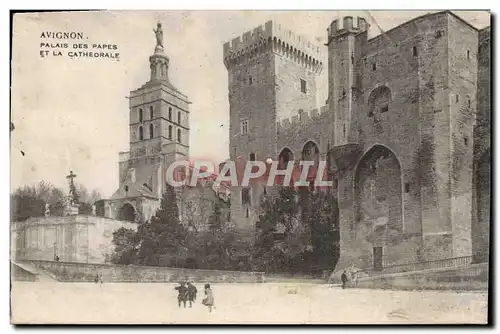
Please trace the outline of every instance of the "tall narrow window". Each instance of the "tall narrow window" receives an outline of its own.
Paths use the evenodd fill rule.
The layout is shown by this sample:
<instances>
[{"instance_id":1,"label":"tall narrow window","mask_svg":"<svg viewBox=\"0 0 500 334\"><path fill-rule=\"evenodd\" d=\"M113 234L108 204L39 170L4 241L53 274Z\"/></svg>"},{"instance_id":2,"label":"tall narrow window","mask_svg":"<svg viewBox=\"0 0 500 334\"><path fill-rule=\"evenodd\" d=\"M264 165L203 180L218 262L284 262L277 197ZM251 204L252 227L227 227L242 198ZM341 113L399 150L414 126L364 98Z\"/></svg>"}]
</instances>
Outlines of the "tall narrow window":
<instances>
[{"instance_id":1,"label":"tall narrow window","mask_svg":"<svg viewBox=\"0 0 500 334\"><path fill-rule=\"evenodd\" d=\"M460 98L459 100L459 94L456 94L455 99L457 104L458 103L459 103Z\"/></svg>"},{"instance_id":2,"label":"tall narrow window","mask_svg":"<svg viewBox=\"0 0 500 334\"><path fill-rule=\"evenodd\" d=\"M139 128L139 140L143 140L143 129L141 125Z\"/></svg>"},{"instance_id":3,"label":"tall narrow window","mask_svg":"<svg viewBox=\"0 0 500 334\"><path fill-rule=\"evenodd\" d=\"M301 92L303 93L307 93L307 82L305 80L301 79L300 80L301 88Z\"/></svg>"},{"instance_id":4,"label":"tall narrow window","mask_svg":"<svg viewBox=\"0 0 500 334\"><path fill-rule=\"evenodd\" d=\"M468 138L466 137L464 137L464 145L467 146L468 146Z\"/></svg>"},{"instance_id":5,"label":"tall narrow window","mask_svg":"<svg viewBox=\"0 0 500 334\"><path fill-rule=\"evenodd\" d=\"M177 116L177 123L180 124L181 124L181 113L182 112L178 111Z\"/></svg>"},{"instance_id":6,"label":"tall narrow window","mask_svg":"<svg viewBox=\"0 0 500 334\"><path fill-rule=\"evenodd\" d=\"M252 76L249 76L249 84L252 85L253 83Z\"/></svg>"},{"instance_id":7,"label":"tall narrow window","mask_svg":"<svg viewBox=\"0 0 500 334\"><path fill-rule=\"evenodd\" d=\"M471 108L471 99L469 98L467 99L468 107L469 108Z\"/></svg>"},{"instance_id":8,"label":"tall narrow window","mask_svg":"<svg viewBox=\"0 0 500 334\"><path fill-rule=\"evenodd\" d=\"M151 106L149 107L150 113L150 119L153 119L154 117L154 110L153 106Z\"/></svg>"},{"instance_id":9,"label":"tall narrow window","mask_svg":"<svg viewBox=\"0 0 500 334\"><path fill-rule=\"evenodd\" d=\"M404 187L405 186L404 190L405 188L405 193L409 193L410 191L410 183L405 183Z\"/></svg>"},{"instance_id":10,"label":"tall narrow window","mask_svg":"<svg viewBox=\"0 0 500 334\"><path fill-rule=\"evenodd\" d=\"M143 120L143 110L141 107L139 110L139 122L142 122Z\"/></svg>"},{"instance_id":11,"label":"tall narrow window","mask_svg":"<svg viewBox=\"0 0 500 334\"><path fill-rule=\"evenodd\" d=\"M181 129L178 129L177 132L177 140L180 144L181 142Z\"/></svg>"},{"instance_id":12,"label":"tall narrow window","mask_svg":"<svg viewBox=\"0 0 500 334\"><path fill-rule=\"evenodd\" d=\"M344 122L343 127L343 136L345 139L346 135L346 126Z\"/></svg>"},{"instance_id":13,"label":"tall narrow window","mask_svg":"<svg viewBox=\"0 0 500 334\"><path fill-rule=\"evenodd\" d=\"M470 60L470 52L471 51L467 50L467 60Z\"/></svg>"},{"instance_id":14,"label":"tall narrow window","mask_svg":"<svg viewBox=\"0 0 500 334\"><path fill-rule=\"evenodd\" d=\"M250 189L248 188L243 188L242 191L241 195L242 197L242 204L245 205L249 205L251 204L251 200Z\"/></svg>"},{"instance_id":15,"label":"tall narrow window","mask_svg":"<svg viewBox=\"0 0 500 334\"><path fill-rule=\"evenodd\" d=\"M168 114L168 119L171 120L172 120L172 109L173 108L169 107Z\"/></svg>"},{"instance_id":16,"label":"tall narrow window","mask_svg":"<svg viewBox=\"0 0 500 334\"><path fill-rule=\"evenodd\" d=\"M168 139L170 139L171 141L172 137L172 132L173 130L172 125L169 125L168 130Z\"/></svg>"},{"instance_id":17,"label":"tall narrow window","mask_svg":"<svg viewBox=\"0 0 500 334\"><path fill-rule=\"evenodd\" d=\"M375 71L376 71L377 67L376 63L373 63L372 66L372 70Z\"/></svg>"},{"instance_id":18,"label":"tall narrow window","mask_svg":"<svg viewBox=\"0 0 500 334\"><path fill-rule=\"evenodd\" d=\"M417 57L418 55L418 51L416 46L414 46L413 49L413 57Z\"/></svg>"},{"instance_id":19,"label":"tall narrow window","mask_svg":"<svg viewBox=\"0 0 500 334\"><path fill-rule=\"evenodd\" d=\"M241 134L243 134L243 135L248 133L248 120L245 120L241 122Z\"/></svg>"},{"instance_id":20,"label":"tall narrow window","mask_svg":"<svg viewBox=\"0 0 500 334\"><path fill-rule=\"evenodd\" d=\"M154 133L153 124L150 124L149 126L149 130L150 138L152 139L154 137Z\"/></svg>"},{"instance_id":21,"label":"tall narrow window","mask_svg":"<svg viewBox=\"0 0 500 334\"><path fill-rule=\"evenodd\" d=\"M255 153L250 153L250 158L249 156L250 161L255 161Z\"/></svg>"}]
</instances>

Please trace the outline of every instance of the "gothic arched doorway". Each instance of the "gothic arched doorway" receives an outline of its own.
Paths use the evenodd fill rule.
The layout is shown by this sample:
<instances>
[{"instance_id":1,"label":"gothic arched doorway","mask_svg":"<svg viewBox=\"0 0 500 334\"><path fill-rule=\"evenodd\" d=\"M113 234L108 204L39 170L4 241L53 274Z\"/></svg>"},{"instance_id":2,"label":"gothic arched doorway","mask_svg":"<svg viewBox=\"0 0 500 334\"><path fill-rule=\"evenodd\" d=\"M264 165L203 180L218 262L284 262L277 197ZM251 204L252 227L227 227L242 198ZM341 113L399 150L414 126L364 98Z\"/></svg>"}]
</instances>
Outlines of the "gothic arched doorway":
<instances>
[{"instance_id":1,"label":"gothic arched doorway","mask_svg":"<svg viewBox=\"0 0 500 334\"><path fill-rule=\"evenodd\" d=\"M310 161L314 163L309 169L307 176L307 181L311 189L314 189L314 185L316 178L316 174L318 169L318 165L320 158L320 154L318 146L312 141L308 141L304 146L302 152L302 161Z\"/></svg>"},{"instance_id":2,"label":"gothic arched doorway","mask_svg":"<svg viewBox=\"0 0 500 334\"><path fill-rule=\"evenodd\" d=\"M403 222L401 167L397 158L393 152L383 145L375 145L367 152L363 156L359 162L355 174L355 201L354 206L356 217L356 223L367 223L371 225L376 236L378 231L380 233L386 232L387 228L401 231Z\"/></svg>"},{"instance_id":3,"label":"gothic arched doorway","mask_svg":"<svg viewBox=\"0 0 500 334\"><path fill-rule=\"evenodd\" d=\"M317 145L312 141L308 141L304 146L302 152L302 160L311 161L315 161L315 162L319 161L319 149Z\"/></svg>"},{"instance_id":4,"label":"gothic arched doorway","mask_svg":"<svg viewBox=\"0 0 500 334\"><path fill-rule=\"evenodd\" d=\"M119 212L118 217L119 220L132 221L132 222L135 221L136 211L134 207L130 203L126 203L120 208Z\"/></svg>"},{"instance_id":5,"label":"gothic arched doorway","mask_svg":"<svg viewBox=\"0 0 500 334\"><path fill-rule=\"evenodd\" d=\"M294 156L293 152L289 149L288 148L284 148L280 153L278 157L278 164L277 169L280 170L286 170L288 166L289 163L294 161ZM285 185L285 176L283 175L276 175L275 179L276 185ZM292 183L294 181L290 179Z\"/></svg>"},{"instance_id":6,"label":"gothic arched doorway","mask_svg":"<svg viewBox=\"0 0 500 334\"><path fill-rule=\"evenodd\" d=\"M278 157L278 169L286 169L287 166L290 161L294 161L294 156L293 152L289 149L287 148L283 148Z\"/></svg>"},{"instance_id":7,"label":"gothic arched doorway","mask_svg":"<svg viewBox=\"0 0 500 334\"><path fill-rule=\"evenodd\" d=\"M491 181L490 170L491 166L490 161L490 150L487 150L481 157L477 163L477 167L475 175L477 206L477 217L475 226L473 226L475 238L473 240L474 245L473 249L475 250L474 259L475 262L484 262L488 261L489 251L490 216L490 197Z\"/></svg>"}]
</instances>

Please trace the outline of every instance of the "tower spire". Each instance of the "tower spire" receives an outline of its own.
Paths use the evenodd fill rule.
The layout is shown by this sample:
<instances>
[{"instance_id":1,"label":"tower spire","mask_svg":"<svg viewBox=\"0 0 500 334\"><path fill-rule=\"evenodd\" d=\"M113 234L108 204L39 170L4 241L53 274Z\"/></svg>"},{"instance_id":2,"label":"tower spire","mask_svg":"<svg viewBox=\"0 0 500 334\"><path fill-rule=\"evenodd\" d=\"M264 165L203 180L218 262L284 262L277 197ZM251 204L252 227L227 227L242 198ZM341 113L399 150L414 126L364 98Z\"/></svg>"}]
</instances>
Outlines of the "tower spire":
<instances>
[{"instance_id":1,"label":"tower spire","mask_svg":"<svg viewBox=\"0 0 500 334\"><path fill-rule=\"evenodd\" d=\"M150 61L151 77L150 81L169 81L168 76L168 70L169 60L168 56L164 52L162 24L159 21L157 24L157 28L153 30L155 34L156 40L156 44L155 48L154 53L149 59Z\"/></svg>"}]
</instances>

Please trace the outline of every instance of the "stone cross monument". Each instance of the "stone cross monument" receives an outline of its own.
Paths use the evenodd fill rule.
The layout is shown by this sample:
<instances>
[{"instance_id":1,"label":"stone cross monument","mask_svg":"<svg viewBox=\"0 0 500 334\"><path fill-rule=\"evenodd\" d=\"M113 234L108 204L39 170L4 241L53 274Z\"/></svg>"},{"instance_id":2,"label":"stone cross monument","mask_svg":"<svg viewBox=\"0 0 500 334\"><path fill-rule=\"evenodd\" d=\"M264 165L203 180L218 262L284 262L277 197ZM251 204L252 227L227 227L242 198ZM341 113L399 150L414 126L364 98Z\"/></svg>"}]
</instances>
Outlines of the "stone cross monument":
<instances>
[{"instance_id":1,"label":"stone cross monument","mask_svg":"<svg viewBox=\"0 0 500 334\"><path fill-rule=\"evenodd\" d=\"M69 193L67 205L66 210L66 215L74 215L78 214L79 210L79 205L78 194L76 190L76 187L74 183L74 179L78 176L72 172L74 171L70 171L70 174L65 177L68 179L69 185Z\"/></svg>"}]
</instances>

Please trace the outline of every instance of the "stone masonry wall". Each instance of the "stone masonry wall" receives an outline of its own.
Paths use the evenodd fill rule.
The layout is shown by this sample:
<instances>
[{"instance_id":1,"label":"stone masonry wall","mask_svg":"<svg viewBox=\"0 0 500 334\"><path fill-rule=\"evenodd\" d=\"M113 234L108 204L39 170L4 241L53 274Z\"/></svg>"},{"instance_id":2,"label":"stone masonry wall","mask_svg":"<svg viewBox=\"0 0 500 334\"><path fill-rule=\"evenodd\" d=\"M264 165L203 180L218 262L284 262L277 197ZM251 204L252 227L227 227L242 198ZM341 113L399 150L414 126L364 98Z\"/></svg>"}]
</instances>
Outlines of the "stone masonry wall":
<instances>
[{"instance_id":1,"label":"stone masonry wall","mask_svg":"<svg viewBox=\"0 0 500 334\"><path fill-rule=\"evenodd\" d=\"M70 282L79 281L83 281L92 282L98 274L104 282L169 282L176 283L187 280L194 281L196 285L207 282L214 283L262 283L265 279L264 274L259 272L247 272L225 271L173 268L161 267L127 266L100 264L89 264L65 262L39 261L30 261L35 267L40 268L55 275L59 281L66 281Z\"/></svg>"},{"instance_id":2,"label":"stone masonry wall","mask_svg":"<svg viewBox=\"0 0 500 334\"><path fill-rule=\"evenodd\" d=\"M122 227L136 229L137 224L92 216L77 215L64 217L48 217L32 218L25 222L19 223L12 223L11 238L15 252L14 258L20 260L35 260L54 261L54 254L58 255L61 261L97 263L104 263L115 247L112 244L113 232Z\"/></svg>"},{"instance_id":3,"label":"stone masonry wall","mask_svg":"<svg viewBox=\"0 0 500 334\"><path fill-rule=\"evenodd\" d=\"M349 142L357 142L365 153L374 145L382 145L394 152L402 167L403 207L403 232L400 243L415 243L415 247L409 247L410 251L400 252L396 242L384 249L384 258L394 263L412 259L429 260L454 256L454 248L456 256L469 254L470 224L466 212L471 205L467 190L470 179L470 166L463 161L470 154L471 141L464 141L463 136L470 136L471 125L464 109L453 109L452 91L457 90L464 96L472 96L475 90L474 60L462 65L459 55L466 55L465 49L474 50L475 31L447 11L414 19L371 40L366 40L366 33L356 35L354 63L355 67L354 107L352 113ZM349 232L355 218L352 214L354 202L353 189L354 175L353 171L344 173L339 185L339 194L341 218L341 244L345 245L344 250L353 261L359 260L358 253L368 263L372 246L362 239L363 231L353 234ZM391 96L387 111L379 112L370 105L370 95L385 86L390 89ZM338 80L329 86L340 90L343 82ZM330 49L330 57L334 55L342 50ZM459 46L461 34L466 34L464 43ZM352 242L352 235L356 235L356 247ZM385 253L400 253L396 256L389 256ZM450 68L462 71L453 74Z\"/></svg>"},{"instance_id":4,"label":"stone masonry wall","mask_svg":"<svg viewBox=\"0 0 500 334\"><path fill-rule=\"evenodd\" d=\"M476 29L465 24L455 17L449 15L449 34L448 38L449 58L449 83L451 92L455 95L450 104L450 114L452 115L451 136L451 218L453 230L453 257L466 256L472 254L471 230L472 182L473 144L473 126L475 122L476 106L477 74L478 65L477 61L478 39L478 33Z\"/></svg>"},{"instance_id":5,"label":"stone masonry wall","mask_svg":"<svg viewBox=\"0 0 500 334\"><path fill-rule=\"evenodd\" d=\"M491 209L490 205L491 199L491 178L490 174L491 166L491 155L490 151L491 143L491 101L491 73L490 60L491 48L490 29L489 27L479 31L479 40L477 60L478 62L478 78L476 123L473 130L474 136L474 155L473 174L474 180L473 184L472 209L472 249L477 261L483 261L489 257L490 223Z\"/></svg>"}]
</instances>

